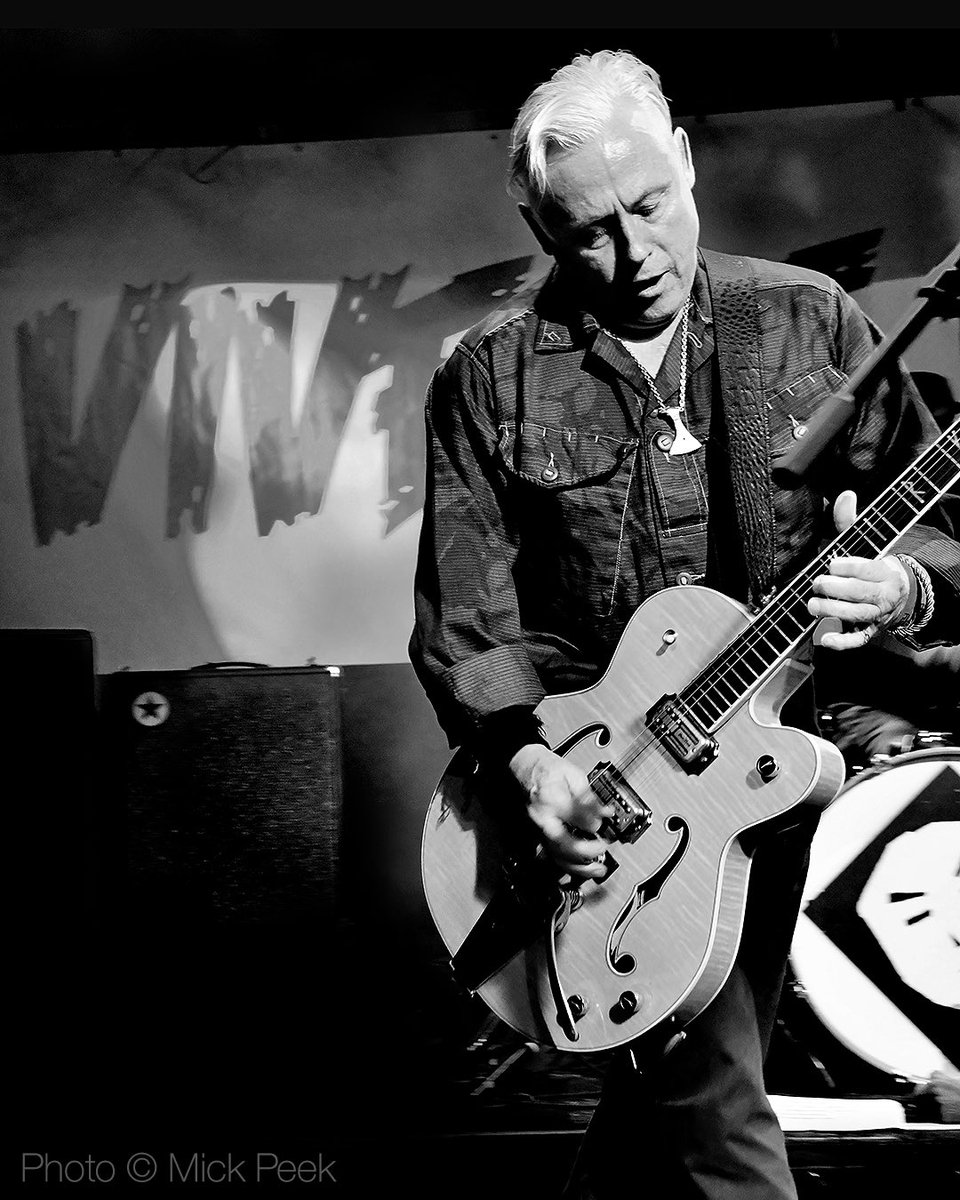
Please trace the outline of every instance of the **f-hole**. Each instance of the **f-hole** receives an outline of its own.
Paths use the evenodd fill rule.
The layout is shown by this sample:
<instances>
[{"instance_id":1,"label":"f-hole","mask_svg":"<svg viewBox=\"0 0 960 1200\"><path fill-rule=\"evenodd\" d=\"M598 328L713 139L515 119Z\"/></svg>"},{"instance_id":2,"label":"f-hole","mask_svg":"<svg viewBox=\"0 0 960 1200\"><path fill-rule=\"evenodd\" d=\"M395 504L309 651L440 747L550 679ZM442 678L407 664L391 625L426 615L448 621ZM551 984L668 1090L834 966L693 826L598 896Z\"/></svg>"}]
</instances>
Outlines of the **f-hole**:
<instances>
[{"instance_id":1,"label":"f-hole","mask_svg":"<svg viewBox=\"0 0 960 1200\"><path fill-rule=\"evenodd\" d=\"M609 728L603 722L593 722L581 728L568 736L553 749L556 754L564 756L583 740L595 735L597 746L602 747L608 744L611 736Z\"/></svg>"}]
</instances>

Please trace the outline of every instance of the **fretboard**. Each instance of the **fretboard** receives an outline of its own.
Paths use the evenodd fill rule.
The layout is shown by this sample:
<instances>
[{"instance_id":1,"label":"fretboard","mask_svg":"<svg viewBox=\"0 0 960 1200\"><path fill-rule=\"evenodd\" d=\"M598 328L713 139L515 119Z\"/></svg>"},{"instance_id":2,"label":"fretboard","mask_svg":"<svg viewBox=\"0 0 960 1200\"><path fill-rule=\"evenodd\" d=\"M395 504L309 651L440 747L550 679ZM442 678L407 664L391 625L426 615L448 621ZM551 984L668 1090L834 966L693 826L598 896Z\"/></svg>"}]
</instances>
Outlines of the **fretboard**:
<instances>
[{"instance_id":1,"label":"fretboard","mask_svg":"<svg viewBox=\"0 0 960 1200\"><path fill-rule=\"evenodd\" d=\"M807 638L819 622L806 611L815 577L828 573L830 563L837 557L880 557L960 478L960 419L927 448L914 463L856 517L855 521L761 609L752 622L685 688L679 698L704 729L711 730L754 691L759 683Z\"/></svg>"}]
</instances>

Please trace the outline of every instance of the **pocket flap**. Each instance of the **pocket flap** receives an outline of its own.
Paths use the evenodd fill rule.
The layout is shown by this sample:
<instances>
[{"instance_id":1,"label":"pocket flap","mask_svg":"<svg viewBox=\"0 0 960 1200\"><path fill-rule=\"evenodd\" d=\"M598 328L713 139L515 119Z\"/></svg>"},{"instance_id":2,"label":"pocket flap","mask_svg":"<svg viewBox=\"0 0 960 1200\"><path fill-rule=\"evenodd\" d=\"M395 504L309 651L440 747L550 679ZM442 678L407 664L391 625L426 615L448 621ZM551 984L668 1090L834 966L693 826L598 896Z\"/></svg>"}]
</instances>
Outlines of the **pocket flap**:
<instances>
[{"instance_id":1,"label":"pocket flap","mask_svg":"<svg viewBox=\"0 0 960 1200\"><path fill-rule=\"evenodd\" d=\"M541 487L557 489L571 487L608 477L617 471L624 460L638 446L635 440L623 440L573 429L556 429L525 422L518 425L502 425L498 448L504 464L510 472Z\"/></svg>"}]
</instances>

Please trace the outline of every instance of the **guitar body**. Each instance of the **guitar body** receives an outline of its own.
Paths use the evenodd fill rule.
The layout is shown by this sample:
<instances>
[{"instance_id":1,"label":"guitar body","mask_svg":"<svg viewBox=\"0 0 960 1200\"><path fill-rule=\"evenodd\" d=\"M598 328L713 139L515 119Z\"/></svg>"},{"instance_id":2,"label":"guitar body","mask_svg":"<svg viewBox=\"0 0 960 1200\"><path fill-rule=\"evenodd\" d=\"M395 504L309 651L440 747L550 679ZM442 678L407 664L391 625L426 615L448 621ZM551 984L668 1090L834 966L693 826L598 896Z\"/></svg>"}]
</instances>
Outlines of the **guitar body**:
<instances>
[{"instance_id":1,"label":"guitar body","mask_svg":"<svg viewBox=\"0 0 960 1200\"><path fill-rule=\"evenodd\" d=\"M713 732L717 754L699 773L691 773L648 731L644 715L664 695L679 693L751 620L745 608L721 594L702 587L676 587L656 593L635 613L602 680L588 690L547 698L538 709L550 745L589 772L602 762L618 762L626 784L650 811L648 823L636 840L610 841L611 870L602 882L580 882L576 904L556 934L552 956L547 928L474 988L498 1017L533 1040L576 1052L604 1051L632 1040L673 1017L678 1030L707 1006L730 972L740 940L751 861L738 840L743 832L785 814L803 802L825 805L837 794L845 777L842 756L831 743L778 723L781 706L810 673L809 665L788 657ZM438 931L453 957L504 883L505 871L536 851L500 813L524 810L522 793L508 777L482 772L468 753L456 753L431 800L423 832L422 871L427 902ZM576 998L576 1022L565 1021L559 996Z\"/></svg>"}]
</instances>

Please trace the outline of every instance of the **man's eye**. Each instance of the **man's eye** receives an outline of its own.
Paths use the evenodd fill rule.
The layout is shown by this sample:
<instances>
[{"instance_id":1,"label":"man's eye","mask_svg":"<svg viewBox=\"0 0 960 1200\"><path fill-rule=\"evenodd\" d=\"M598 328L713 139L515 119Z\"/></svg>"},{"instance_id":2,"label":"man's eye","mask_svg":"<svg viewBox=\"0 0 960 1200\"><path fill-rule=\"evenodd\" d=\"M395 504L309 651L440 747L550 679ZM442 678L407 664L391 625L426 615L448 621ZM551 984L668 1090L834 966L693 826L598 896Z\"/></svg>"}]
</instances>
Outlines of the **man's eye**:
<instances>
[{"instance_id":1,"label":"man's eye","mask_svg":"<svg viewBox=\"0 0 960 1200\"><path fill-rule=\"evenodd\" d=\"M605 241L607 236L606 231L601 228L594 228L582 229L578 234L576 239L579 244L586 248L595 248L601 245Z\"/></svg>"},{"instance_id":2,"label":"man's eye","mask_svg":"<svg viewBox=\"0 0 960 1200\"><path fill-rule=\"evenodd\" d=\"M647 200L641 205L634 209L635 214L644 218L648 218L656 214L661 207L664 197L663 195L658 195Z\"/></svg>"}]
</instances>

